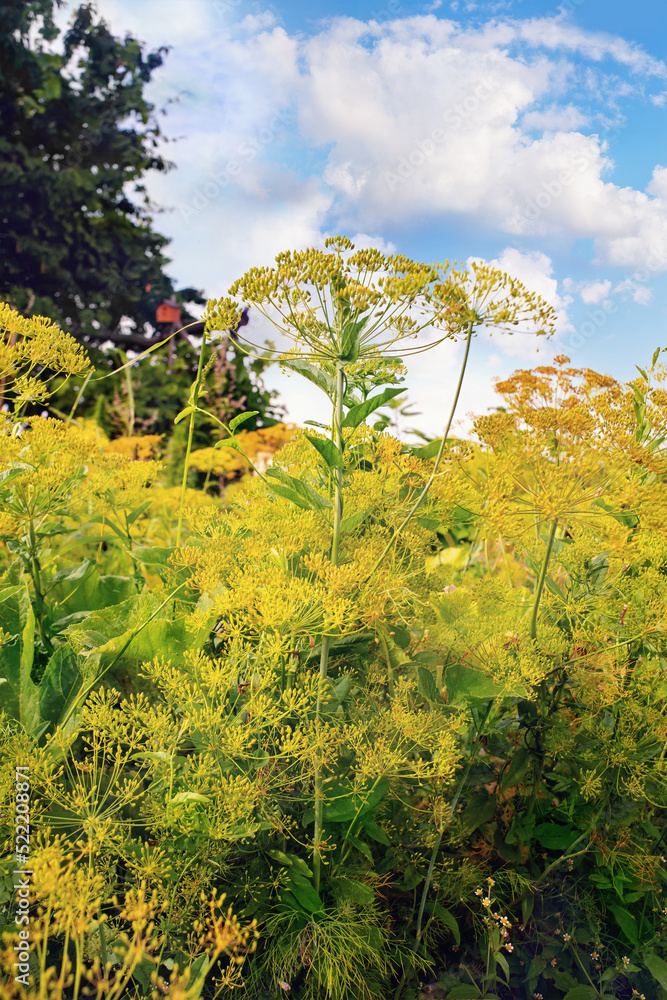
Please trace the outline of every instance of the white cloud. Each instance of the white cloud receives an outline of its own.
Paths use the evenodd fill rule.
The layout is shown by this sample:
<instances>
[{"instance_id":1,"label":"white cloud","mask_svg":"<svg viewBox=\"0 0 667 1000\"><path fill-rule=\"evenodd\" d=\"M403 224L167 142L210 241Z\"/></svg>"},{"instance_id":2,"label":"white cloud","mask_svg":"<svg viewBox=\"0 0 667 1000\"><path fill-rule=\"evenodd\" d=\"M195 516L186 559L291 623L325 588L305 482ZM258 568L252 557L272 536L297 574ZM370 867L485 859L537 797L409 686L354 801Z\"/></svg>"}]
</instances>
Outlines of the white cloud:
<instances>
[{"instance_id":1,"label":"white cloud","mask_svg":"<svg viewBox=\"0 0 667 1000\"><path fill-rule=\"evenodd\" d=\"M646 306L652 301L652 291L644 286L642 286L634 290L632 297L635 303Z\"/></svg>"},{"instance_id":2,"label":"white cloud","mask_svg":"<svg viewBox=\"0 0 667 1000\"><path fill-rule=\"evenodd\" d=\"M489 265L505 272L521 281L530 292L535 292L557 311L556 328L558 335L573 330L567 310L573 299L568 295L561 295L558 290L558 280L553 276L554 268L551 259L540 251L521 251L512 247L506 247L498 258L488 261ZM527 336L509 337L495 334L498 338L498 346L505 354L515 357L531 358L534 351L533 337Z\"/></svg>"},{"instance_id":3,"label":"white cloud","mask_svg":"<svg viewBox=\"0 0 667 1000\"><path fill-rule=\"evenodd\" d=\"M587 304L596 304L606 298L611 290L612 284L610 280L598 281L585 286L581 289L580 293L582 301Z\"/></svg>"},{"instance_id":4,"label":"white cloud","mask_svg":"<svg viewBox=\"0 0 667 1000\"><path fill-rule=\"evenodd\" d=\"M561 131L578 129L588 124L590 116L571 104L561 107L552 104L542 110L530 111L523 115L522 122L523 127L527 129L547 131Z\"/></svg>"}]
</instances>

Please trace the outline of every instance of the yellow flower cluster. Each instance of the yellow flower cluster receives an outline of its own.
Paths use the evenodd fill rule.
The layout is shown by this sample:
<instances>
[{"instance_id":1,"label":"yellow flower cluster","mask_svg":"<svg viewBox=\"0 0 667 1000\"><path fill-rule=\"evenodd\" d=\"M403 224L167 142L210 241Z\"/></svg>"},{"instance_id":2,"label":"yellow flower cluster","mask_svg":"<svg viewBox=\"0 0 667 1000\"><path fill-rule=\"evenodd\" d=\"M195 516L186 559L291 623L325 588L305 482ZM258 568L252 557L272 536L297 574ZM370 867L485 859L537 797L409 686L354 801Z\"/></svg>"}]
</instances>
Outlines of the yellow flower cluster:
<instances>
[{"instance_id":1,"label":"yellow flower cluster","mask_svg":"<svg viewBox=\"0 0 667 1000\"><path fill-rule=\"evenodd\" d=\"M43 317L23 317L6 303L0 303L0 392L11 393L15 412L20 412L26 404L42 402L50 397L47 381L58 375L84 377L93 369L83 349L70 335L66 334L53 322ZM41 369L38 377L31 373L37 368ZM49 373L47 380L44 370Z\"/></svg>"}]
</instances>

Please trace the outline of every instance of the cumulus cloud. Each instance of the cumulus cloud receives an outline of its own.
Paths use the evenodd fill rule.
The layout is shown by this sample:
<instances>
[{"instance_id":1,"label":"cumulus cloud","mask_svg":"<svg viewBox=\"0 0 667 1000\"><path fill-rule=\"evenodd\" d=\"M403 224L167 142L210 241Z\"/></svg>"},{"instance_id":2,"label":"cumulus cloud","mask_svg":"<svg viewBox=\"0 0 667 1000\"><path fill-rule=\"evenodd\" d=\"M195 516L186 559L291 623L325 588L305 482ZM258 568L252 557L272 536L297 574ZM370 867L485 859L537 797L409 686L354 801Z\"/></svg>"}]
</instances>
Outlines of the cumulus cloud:
<instances>
[{"instance_id":1,"label":"cumulus cloud","mask_svg":"<svg viewBox=\"0 0 667 1000\"><path fill-rule=\"evenodd\" d=\"M585 286L581 289L580 293L582 301L587 304L596 304L606 298L611 290L612 284L610 280L598 281Z\"/></svg>"}]
</instances>

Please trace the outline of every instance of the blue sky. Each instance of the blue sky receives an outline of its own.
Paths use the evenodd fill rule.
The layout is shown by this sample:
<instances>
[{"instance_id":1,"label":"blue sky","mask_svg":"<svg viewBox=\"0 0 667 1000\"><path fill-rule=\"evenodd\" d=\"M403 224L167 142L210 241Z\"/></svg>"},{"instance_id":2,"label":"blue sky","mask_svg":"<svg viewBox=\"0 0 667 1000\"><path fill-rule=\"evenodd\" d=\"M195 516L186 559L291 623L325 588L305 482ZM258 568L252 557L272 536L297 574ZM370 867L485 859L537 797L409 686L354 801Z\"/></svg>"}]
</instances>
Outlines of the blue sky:
<instances>
[{"instance_id":1,"label":"blue sky","mask_svg":"<svg viewBox=\"0 0 667 1000\"><path fill-rule=\"evenodd\" d=\"M356 242L426 260L483 258L516 275L559 309L558 333L554 339L499 335L478 338L459 411L465 429L468 414L494 407L493 379L567 353L575 366L587 366L626 380L667 340L667 28L663 2L603 0L501 0L489 3L397 0L247 2L243 0L98 0L99 11L118 35L130 32L150 46L173 46L147 93L158 106L176 98L163 119L165 153L179 168L148 180L150 195L167 210L156 216L156 226L173 240L171 273L180 285L192 284L217 297L250 266L272 263L279 250L323 244L325 236L343 232ZM447 343L408 362L407 398L423 415L402 423L436 435L443 429L461 348ZM324 396L275 370L266 376L267 384L280 389L291 420L322 419L328 414ZM255 317L247 329L259 342L275 333Z\"/></svg>"}]
</instances>

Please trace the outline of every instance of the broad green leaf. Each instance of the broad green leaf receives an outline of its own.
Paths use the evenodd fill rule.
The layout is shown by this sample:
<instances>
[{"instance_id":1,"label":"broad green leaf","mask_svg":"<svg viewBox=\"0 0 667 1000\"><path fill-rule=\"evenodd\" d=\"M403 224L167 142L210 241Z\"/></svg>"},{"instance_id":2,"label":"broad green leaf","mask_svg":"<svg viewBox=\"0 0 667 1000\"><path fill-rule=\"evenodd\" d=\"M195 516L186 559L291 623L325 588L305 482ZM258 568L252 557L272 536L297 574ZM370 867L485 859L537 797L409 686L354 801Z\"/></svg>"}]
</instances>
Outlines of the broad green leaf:
<instances>
[{"instance_id":1,"label":"broad green leaf","mask_svg":"<svg viewBox=\"0 0 667 1000\"><path fill-rule=\"evenodd\" d=\"M209 803L212 801L210 797L202 794L191 791L183 791L178 793L168 800L168 805L185 804L187 805L192 804Z\"/></svg>"},{"instance_id":2,"label":"broad green leaf","mask_svg":"<svg viewBox=\"0 0 667 1000\"><path fill-rule=\"evenodd\" d=\"M570 827L552 823L542 823L535 827L533 834L534 838L544 847L548 849L559 850L565 850L576 840L579 835L578 831Z\"/></svg>"},{"instance_id":3,"label":"broad green leaf","mask_svg":"<svg viewBox=\"0 0 667 1000\"><path fill-rule=\"evenodd\" d=\"M515 753L507 770L503 775L502 782L503 789L519 784L531 766L532 760L530 752L524 747L519 747Z\"/></svg>"},{"instance_id":4,"label":"broad green leaf","mask_svg":"<svg viewBox=\"0 0 667 1000\"><path fill-rule=\"evenodd\" d=\"M329 786L329 801L325 801L324 808L324 818L326 822L333 822L350 823L357 815L361 816L372 811L379 803L386 794L389 788L389 780L384 776L377 782L368 781L368 790L356 790L349 780L334 782Z\"/></svg>"},{"instance_id":5,"label":"broad green leaf","mask_svg":"<svg viewBox=\"0 0 667 1000\"><path fill-rule=\"evenodd\" d=\"M453 987L447 994L447 1000L480 1000L481 994L474 985L464 985L466 984Z\"/></svg>"},{"instance_id":6,"label":"broad green leaf","mask_svg":"<svg viewBox=\"0 0 667 1000\"><path fill-rule=\"evenodd\" d=\"M38 686L30 679L34 654L35 618L27 586L23 583L18 585L0 590L0 629L14 637L14 641L4 641L0 647L0 672L3 708L8 717L21 723L32 734L40 727Z\"/></svg>"},{"instance_id":7,"label":"broad green leaf","mask_svg":"<svg viewBox=\"0 0 667 1000\"><path fill-rule=\"evenodd\" d=\"M406 391L404 388L387 388L381 393L350 409L346 415L342 422L342 426L348 428L355 428L364 422L369 415L394 397Z\"/></svg>"},{"instance_id":8,"label":"broad green leaf","mask_svg":"<svg viewBox=\"0 0 667 1000\"><path fill-rule=\"evenodd\" d=\"M348 900L363 905L367 905L373 902L375 898L375 893L371 887L355 880L344 877L336 877L329 880L333 894L337 899Z\"/></svg>"},{"instance_id":9,"label":"broad green leaf","mask_svg":"<svg viewBox=\"0 0 667 1000\"><path fill-rule=\"evenodd\" d=\"M228 447L233 449L244 455L245 455L243 448L237 440L233 437L228 437L217 441L213 447L216 449L224 447Z\"/></svg>"},{"instance_id":10,"label":"broad green leaf","mask_svg":"<svg viewBox=\"0 0 667 1000\"><path fill-rule=\"evenodd\" d=\"M507 960L504 955L500 952L495 952L495 958L498 963L502 968L508 982L510 977L510 971L509 966Z\"/></svg>"},{"instance_id":11,"label":"broad green leaf","mask_svg":"<svg viewBox=\"0 0 667 1000\"><path fill-rule=\"evenodd\" d=\"M598 1000L599 994L597 990L594 987L585 985L579 985L569 990L566 994L564 1000Z\"/></svg>"},{"instance_id":12,"label":"broad green leaf","mask_svg":"<svg viewBox=\"0 0 667 1000\"><path fill-rule=\"evenodd\" d=\"M425 909L433 914L443 922L454 938L457 945L460 945L461 938L458 924L453 914L439 903L437 901L433 902L429 901L426 905Z\"/></svg>"},{"instance_id":13,"label":"broad green leaf","mask_svg":"<svg viewBox=\"0 0 667 1000\"><path fill-rule=\"evenodd\" d=\"M636 946L639 942L639 937L637 923L635 917L622 907L616 905L608 907L612 913L617 923L630 942Z\"/></svg>"},{"instance_id":14,"label":"broad green leaf","mask_svg":"<svg viewBox=\"0 0 667 1000\"><path fill-rule=\"evenodd\" d=\"M68 581L81 580L86 574L91 564L90 559L84 559L82 563L77 566L63 569L54 574L52 578L52 583L57 583L63 581Z\"/></svg>"},{"instance_id":15,"label":"broad green leaf","mask_svg":"<svg viewBox=\"0 0 667 1000\"><path fill-rule=\"evenodd\" d=\"M433 458L437 455L443 440L441 438L432 441L428 444L423 446L411 447L410 449L413 455L422 459L428 459Z\"/></svg>"},{"instance_id":16,"label":"broad green leaf","mask_svg":"<svg viewBox=\"0 0 667 1000\"><path fill-rule=\"evenodd\" d=\"M333 400L336 390L336 386L335 379L313 364L297 358L288 359L280 359L280 366L288 368L302 375L312 382L324 391L329 398ZM347 392L344 397L344 404L350 407L356 405L360 402L359 398L351 392Z\"/></svg>"},{"instance_id":17,"label":"broad green leaf","mask_svg":"<svg viewBox=\"0 0 667 1000\"><path fill-rule=\"evenodd\" d=\"M644 959L644 964L653 977L658 981L663 989L667 991L667 962L653 953L648 955Z\"/></svg>"},{"instance_id":18,"label":"broad green leaf","mask_svg":"<svg viewBox=\"0 0 667 1000\"><path fill-rule=\"evenodd\" d=\"M339 468L343 468L343 461L340 449L329 439L322 440L312 435L304 433L304 436L311 444L321 456L329 469Z\"/></svg>"},{"instance_id":19,"label":"broad green leaf","mask_svg":"<svg viewBox=\"0 0 667 1000\"><path fill-rule=\"evenodd\" d=\"M270 488L272 492L294 503L299 507L306 510L312 510L313 508L308 501L294 491L286 487L276 485L271 483Z\"/></svg>"},{"instance_id":20,"label":"broad green leaf","mask_svg":"<svg viewBox=\"0 0 667 1000\"><path fill-rule=\"evenodd\" d=\"M357 837L349 833L347 833L345 838L372 863L374 859L369 845L364 842Z\"/></svg>"},{"instance_id":21,"label":"broad green leaf","mask_svg":"<svg viewBox=\"0 0 667 1000\"><path fill-rule=\"evenodd\" d=\"M406 650L412 640L412 636L409 629L395 623L391 623L388 627L389 634L394 643L403 650Z\"/></svg>"},{"instance_id":22,"label":"broad green leaf","mask_svg":"<svg viewBox=\"0 0 667 1000\"><path fill-rule=\"evenodd\" d=\"M475 698L489 698L498 697L505 693L503 688L501 688L479 671L462 664L454 664L447 667L444 675L444 679L448 694L449 704L465 704Z\"/></svg>"},{"instance_id":23,"label":"broad green leaf","mask_svg":"<svg viewBox=\"0 0 667 1000\"><path fill-rule=\"evenodd\" d=\"M527 924L533 912L535 901L535 896L532 894L525 897L522 901L522 919L525 925Z\"/></svg>"},{"instance_id":24,"label":"broad green leaf","mask_svg":"<svg viewBox=\"0 0 667 1000\"><path fill-rule=\"evenodd\" d=\"M315 913L323 911L324 907L321 899L309 880L303 876L295 873L291 873L288 882L288 887L302 908L309 913Z\"/></svg>"},{"instance_id":25,"label":"broad green leaf","mask_svg":"<svg viewBox=\"0 0 667 1000\"><path fill-rule=\"evenodd\" d=\"M307 509L320 510L331 507L331 503L319 494L304 481L289 475L281 468L273 468L267 469L266 476L272 479L276 479L280 482L294 494L300 497L308 505ZM277 492L277 488L270 482L268 484L272 490Z\"/></svg>"},{"instance_id":26,"label":"broad green leaf","mask_svg":"<svg viewBox=\"0 0 667 1000\"><path fill-rule=\"evenodd\" d=\"M427 572L431 572L440 566L450 566L456 569L462 569L466 563L470 549L468 545L446 547L434 555L425 559L425 568Z\"/></svg>"},{"instance_id":27,"label":"broad green leaf","mask_svg":"<svg viewBox=\"0 0 667 1000\"><path fill-rule=\"evenodd\" d=\"M77 655L67 643L57 648L50 658L39 686L39 717L42 730L49 728L54 729L66 715L75 702L85 679Z\"/></svg>"},{"instance_id":28,"label":"broad green leaf","mask_svg":"<svg viewBox=\"0 0 667 1000\"><path fill-rule=\"evenodd\" d=\"M343 519L341 523L340 529L342 533L353 531L361 525L371 512L371 508L357 512Z\"/></svg>"},{"instance_id":29,"label":"broad green leaf","mask_svg":"<svg viewBox=\"0 0 667 1000\"><path fill-rule=\"evenodd\" d=\"M422 666L417 666L418 678L418 688L420 693L431 702L440 702L440 697L435 680L430 670Z\"/></svg>"},{"instance_id":30,"label":"broad green leaf","mask_svg":"<svg viewBox=\"0 0 667 1000\"><path fill-rule=\"evenodd\" d=\"M229 425L230 430L234 432L237 427L259 413L259 411L246 411L236 416L230 420Z\"/></svg>"},{"instance_id":31,"label":"broad green leaf","mask_svg":"<svg viewBox=\"0 0 667 1000\"><path fill-rule=\"evenodd\" d=\"M365 833L374 840L379 843L390 846L390 841L384 829L372 820L365 816L362 820L362 827Z\"/></svg>"},{"instance_id":32,"label":"broad green leaf","mask_svg":"<svg viewBox=\"0 0 667 1000\"><path fill-rule=\"evenodd\" d=\"M171 556L175 551L175 546L135 546L131 553L132 557L138 562L146 566L166 569L169 565L169 560Z\"/></svg>"},{"instance_id":33,"label":"broad green leaf","mask_svg":"<svg viewBox=\"0 0 667 1000\"><path fill-rule=\"evenodd\" d=\"M496 809L496 798L485 793L478 793L472 796L462 815L462 825L467 834L471 834L494 816Z\"/></svg>"},{"instance_id":34,"label":"broad green leaf","mask_svg":"<svg viewBox=\"0 0 667 1000\"><path fill-rule=\"evenodd\" d=\"M173 422L177 424L187 416L196 411L197 407L194 405L188 405L178 413Z\"/></svg>"}]
</instances>

